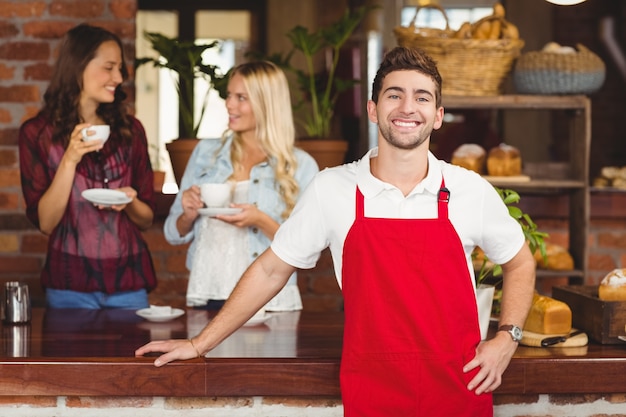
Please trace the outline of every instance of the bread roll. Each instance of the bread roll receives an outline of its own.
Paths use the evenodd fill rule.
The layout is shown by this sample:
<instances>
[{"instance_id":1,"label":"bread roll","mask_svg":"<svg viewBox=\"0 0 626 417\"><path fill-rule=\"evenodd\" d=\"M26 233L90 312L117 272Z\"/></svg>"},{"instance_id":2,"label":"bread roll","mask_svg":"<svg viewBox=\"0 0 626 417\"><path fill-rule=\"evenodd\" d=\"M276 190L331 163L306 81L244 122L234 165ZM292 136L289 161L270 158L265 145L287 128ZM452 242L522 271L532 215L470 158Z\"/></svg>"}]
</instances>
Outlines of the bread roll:
<instances>
[{"instance_id":1,"label":"bread roll","mask_svg":"<svg viewBox=\"0 0 626 417\"><path fill-rule=\"evenodd\" d=\"M595 177L593 181L593 186L596 187L602 188L611 186L611 180L601 177Z\"/></svg>"},{"instance_id":2,"label":"bread roll","mask_svg":"<svg viewBox=\"0 0 626 417\"><path fill-rule=\"evenodd\" d=\"M570 270L574 269L574 262L572 257L567 250L567 249L562 246L555 244L546 242L546 259L544 260L539 250L535 251L534 256L538 268L552 270Z\"/></svg>"},{"instance_id":3,"label":"bread roll","mask_svg":"<svg viewBox=\"0 0 626 417\"><path fill-rule=\"evenodd\" d=\"M620 178L615 178L612 182L612 187L619 189L626 189L626 179Z\"/></svg>"},{"instance_id":4,"label":"bread roll","mask_svg":"<svg viewBox=\"0 0 626 417\"><path fill-rule=\"evenodd\" d=\"M502 31L502 35L503 39L512 39L516 40L519 39L519 29L515 25L510 22L506 21L503 26Z\"/></svg>"},{"instance_id":5,"label":"bread roll","mask_svg":"<svg viewBox=\"0 0 626 417\"><path fill-rule=\"evenodd\" d=\"M532 305L525 323L523 329L533 332L543 334L566 334L570 332L572 325L572 312L569 306L564 302L545 296L535 293Z\"/></svg>"},{"instance_id":6,"label":"bread roll","mask_svg":"<svg viewBox=\"0 0 626 417\"><path fill-rule=\"evenodd\" d=\"M471 31L472 27L470 23L466 22L461 25L461 27L454 33L454 38L459 39L464 39L471 38Z\"/></svg>"},{"instance_id":7,"label":"bread roll","mask_svg":"<svg viewBox=\"0 0 626 417\"><path fill-rule=\"evenodd\" d=\"M598 291L599 298L606 301L626 301L626 269L615 269L610 272L604 277L599 286Z\"/></svg>"},{"instance_id":8,"label":"bread roll","mask_svg":"<svg viewBox=\"0 0 626 417\"><path fill-rule=\"evenodd\" d=\"M476 25L474 30L472 38L475 39L480 39L484 40L489 39L489 35L490 37L492 23L491 22L487 20L482 20L484 21L477 22L477 27Z\"/></svg>"},{"instance_id":9,"label":"bread roll","mask_svg":"<svg viewBox=\"0 0 626 417\"><path fill-rule=\"evenodd\" d=\"M502 17L503 19L505 16L505 10L501 3L497 2L493 4L493 15Z\"/></svg>"},{"instance_id":10,"label":"bread roll","mask_svg":"<svg viewBox=\"0 0 626 417\"><path fill-rule=\"evenodd\" d=\"M606 166L601 169L601 176L604 178L611 180L616 178L619 176L621 168L616 166Z\"/></svg>"},{"instance_id":11,"label":"bread roll","mask_svg":"<svg viewBox=\"0 0 626 417\"><path fill-rule=\"evenodd\" d=\"M460 146L452 153L451 164L457 165L481 174L483 173L486 154L486 152L480 145L468 143Z\"/></svg>"},{"instance_id":12,"label":"bread roll","mask_svg":"<svg viewBox=\"0 0 626 417\"><path fill-rule=\"evenodd\" d=\"M491 24L491 28L489 36L488 40L489 39L493 39L491 40L499 39L502 33L501 31L502 25L501 21L497 20L493 20Z\"/></svg>"},{"instance_id":13,"label":"bread roll","mask_svg":"<svg viewBox=\"0 0 626 417\"><path fill-rule=\"evenodd\" d=\"M520 151L516 148L512 146L504 144L500 144L500 145L491 149L487 158L487 171L490 176L519 176L522 172L522 160Z\"/></svg>"},{"instance_id":14,"label":"bread roll","mask_svg":"<svg viewBox=\"0 0 626 417\"><path fill-rule=\"evenodd\" d=\"M560 49L561 45L553 41L551 42L546 43L542 49L542 52L551 53L555 53Z\"/></svg>"}]
</instances>

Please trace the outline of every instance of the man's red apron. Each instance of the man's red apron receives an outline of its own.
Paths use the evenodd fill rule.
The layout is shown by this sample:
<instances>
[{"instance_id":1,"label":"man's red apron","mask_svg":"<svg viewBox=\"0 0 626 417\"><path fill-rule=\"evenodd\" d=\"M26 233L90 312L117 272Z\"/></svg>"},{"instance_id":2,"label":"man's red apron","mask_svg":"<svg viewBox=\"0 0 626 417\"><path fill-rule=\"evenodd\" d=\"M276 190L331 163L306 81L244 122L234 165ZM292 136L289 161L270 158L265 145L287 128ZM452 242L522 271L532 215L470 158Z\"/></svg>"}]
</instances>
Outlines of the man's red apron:
<instances>
[{"instance_id":1,"label":"man's red apron","mask_svg":"<svg viewBox=\"0 0 626 417\"><path fill-rule=\"evenodd\" d=\"M443 181L439 196L438 219L402 219L368 218L364 217L364 198L358 187L356 191L356 218L346 238L343 254L342 287L345 305L345 324L341 374L342 395L345 417L383 416L390 417L436 417L493 416L492 396L488 394L477 395L466 387L478 370L465 374L461 368L474 357L480 338L475 297L461 242L448 217L448 193Z\"/></svg>"}]
</instances>

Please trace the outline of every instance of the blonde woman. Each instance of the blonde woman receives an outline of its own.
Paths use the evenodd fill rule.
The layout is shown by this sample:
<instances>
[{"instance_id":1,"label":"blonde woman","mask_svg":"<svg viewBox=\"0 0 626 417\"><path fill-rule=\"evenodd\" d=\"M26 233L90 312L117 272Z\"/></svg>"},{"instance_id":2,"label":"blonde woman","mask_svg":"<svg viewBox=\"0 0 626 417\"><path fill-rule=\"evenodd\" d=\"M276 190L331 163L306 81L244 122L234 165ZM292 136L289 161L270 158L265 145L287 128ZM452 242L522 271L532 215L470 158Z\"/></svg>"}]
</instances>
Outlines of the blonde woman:
<instances>
[{"instance_id":1,"label":"blonde woman","mask_svg":"<svg viewBox=\"0 0 626 417\"><path fill-rule=\"evenodd\" d=\"M270 62L261 61L241 64L233 70L229 81L226 102L229 118L228 128L221 139L202 139L192 154L180 185L180 189L164 225L165 238L173 245L191 243L188 250L186 265L190 272L186 305L198 308L219 309L230 293L245 270L270 244L279 226L289 215L302 191L318 171L317 164L310 155L294 147L295 134L288 83L282 70ZM205 211L200 192L201 183L232 183L233 195L229 210L222 210L222 214ZM287 286L264 307L269 311L294 311L303 308L294 272Z\"/></svg>"}]
</instances>

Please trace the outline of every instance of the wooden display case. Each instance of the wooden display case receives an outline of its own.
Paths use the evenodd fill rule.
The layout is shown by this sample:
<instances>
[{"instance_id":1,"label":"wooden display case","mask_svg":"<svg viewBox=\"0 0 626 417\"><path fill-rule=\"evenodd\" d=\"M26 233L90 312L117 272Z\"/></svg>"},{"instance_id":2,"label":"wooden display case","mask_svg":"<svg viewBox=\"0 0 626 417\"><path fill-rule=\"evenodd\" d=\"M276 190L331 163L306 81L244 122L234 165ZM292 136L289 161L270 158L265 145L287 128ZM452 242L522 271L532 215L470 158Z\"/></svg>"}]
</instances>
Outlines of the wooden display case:
<instances>
[{"instance_id":1,"label":"wooden display case","mask_svg":"<svg viewBox=\"0 0 626 417\"><path fill-rule=\"evenodd\" d=\"M572 323L574 327L584 330L592 339L601 344L621 344L625 343L618 338L626 335L626 302L616 301L607 301L601 300L598 296L598 285L576 285L574 286L557 286L553 288L553 294L554 298L564 302L572 309Z\"/></svg>"},{"instance_id":2,"label":"wooden display case","mask_svg":"<svg viewBox=\"0 0 626 417\"><path fill-rule=\"evenodd\" d=\"M511 188L522 194L545 195L566 195L569 200L569 251L574 259L575 269L570 271L555 271L537 270L537 278L567 276L570 284L582 284L587 270L587 239L589 227L590 207L589 165L591 135L591 103L589 97L582 95L558 96L530 95L504 95L500 96L475 97L459 96L443 96L443 105L447 111L457 109L489 109L498 111L517 110L544 111L559 111L567 116L569 156L568 161L557 163L533 164L530 180L525 182L508 181L504 178L489 179L493 185L502 188ZM520 149L524 155L524 149Z\"/></svg>"}]
</instances>

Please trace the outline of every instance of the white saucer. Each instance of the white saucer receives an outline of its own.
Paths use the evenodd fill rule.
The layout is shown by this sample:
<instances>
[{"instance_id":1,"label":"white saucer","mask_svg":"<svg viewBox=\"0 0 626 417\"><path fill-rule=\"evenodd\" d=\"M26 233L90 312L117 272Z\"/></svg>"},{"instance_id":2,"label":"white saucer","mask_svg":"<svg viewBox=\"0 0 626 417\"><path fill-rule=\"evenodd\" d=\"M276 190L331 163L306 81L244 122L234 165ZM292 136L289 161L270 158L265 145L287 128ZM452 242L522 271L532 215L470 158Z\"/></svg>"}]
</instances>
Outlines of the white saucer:
<instances>
[{"instance_id":1,"label":"white saucer","mask_svg":"<svg viewBox=\"0 0 626 417\"><path fill-rule=\"evenodd\" d=\"M272 317L269 313L264 315L265 316L253 317L246 322L243 326L246 327L256 326L265 323L268 319Z\"/></svg>"},{"instance_id":2,"label":"white saucer","mask_svg":"<svg viewBox=\"0 0 626 417\"><path fill-rule=\"evenodd\" d=\"M198 209L198 213L205 216L213 217L217 215L231 215L240 213L242 210L241 208L225 207L210 207L206 208L202 208Z\"/></svg>"},{"instance_id":3,"label":"white saucer","mask_svg":"<svg viewBox=\"0 0 626 417\"><path fill-rule=\"evenodd\" d=\"M101 188L95 188L91 189L85 190L81 193L82 197L91 202L95 204L106 206L125 204L129 203L133 200L127 196L124 192L116 190L105 189Z\"/></svg>"},{"instance_id":4,"label":"white saucer","mask_svg":"<svg viewBox=\"0 0 626 417\"><path fill-rule=\"evenodd\" d=\"M136 314L145 319L154 322L163 322L172 320L178 318L184 314L184 310L175 308L172 308L170 314L163 314L160 312L156 312L150 308L145 308L136 311Z\"/></svg>"}]
</instances>

